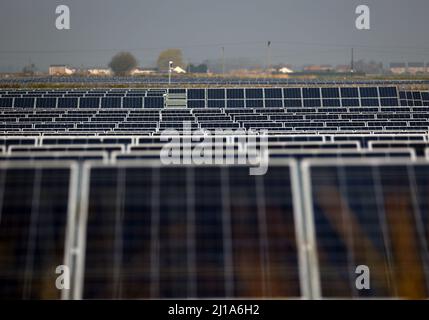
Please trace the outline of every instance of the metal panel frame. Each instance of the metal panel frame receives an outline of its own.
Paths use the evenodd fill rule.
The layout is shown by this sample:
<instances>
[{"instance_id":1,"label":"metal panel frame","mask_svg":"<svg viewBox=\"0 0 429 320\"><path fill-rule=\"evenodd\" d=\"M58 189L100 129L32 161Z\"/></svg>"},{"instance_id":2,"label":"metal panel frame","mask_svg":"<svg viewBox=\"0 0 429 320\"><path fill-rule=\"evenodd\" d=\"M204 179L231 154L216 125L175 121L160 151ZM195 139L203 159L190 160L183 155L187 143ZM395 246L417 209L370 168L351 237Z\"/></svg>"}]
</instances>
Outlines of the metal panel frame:
<instances>
[{"instance_id":1,"label":"metal panel frame","mask_svg":"<svg viewBox=\"0 0 429 320\"><path fill-rule=\"evenodd\" d=\"M84 164L82 174L83 178L81 190L81 200L79 206L79 213L77 237L77 246L76 250L78 253L76 266L76 275L73 294L74 299L83 299L86 246L86 235L88 216L89 194L89 189L91 177L91 169L96 168L133 168L144 167L163 168L162 162L158 161L149 160L147 161L122 161L114 165L91 161ZM311 297L309 275L307 268L307 254L302 207L300 197L300 182L297 162L293 160L282 160L280 161L274 161L269 165L280 166L288 166L290 171L291 188L293 207L293 214L295 225L295 235L300 286L301 296L296 298L307 299ZM176 167L180 168L191 167L195 167L192 165L174 165L165 167ZM214 165L214 167L232 167L228 165ZM196 167L212 167L210 164Z\"/></svg>"}]
</instances>

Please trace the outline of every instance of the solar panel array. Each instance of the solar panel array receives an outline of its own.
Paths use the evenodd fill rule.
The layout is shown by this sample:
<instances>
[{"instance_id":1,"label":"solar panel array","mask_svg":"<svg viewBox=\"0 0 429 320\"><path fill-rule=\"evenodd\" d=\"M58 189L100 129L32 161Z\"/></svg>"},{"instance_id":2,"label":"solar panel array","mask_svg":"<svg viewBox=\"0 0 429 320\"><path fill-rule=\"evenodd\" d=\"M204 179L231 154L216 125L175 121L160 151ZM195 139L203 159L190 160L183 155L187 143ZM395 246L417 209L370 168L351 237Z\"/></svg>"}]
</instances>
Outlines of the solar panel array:
<instances>
[{"instance_id":1,"label":"solar panel array","mask_svg":"<svg viewBox=\"0 0 429 320\"><path fill-rule=\"evenodd\" d=\"M404 91L400 91L395 87L319 87L273 88L155 89L112 89L31 91L27 90L0 91L0 130L3 134L24 133L63 133L67 134L88 133L144 134L155 135L165 130L184 130L184 121L193 129L211 130L222 129L264 130L279 134L283 133L312 132L322 133L331 132L408 132L413 131L425 133L428 129L428 108L429 102L426 98L427 92L418 92L421 97L420 104L414 102L405 106L400 96L409 95ZM175 109L168 107L170 94L184 94L186 108Z\"/></svg>"},{"instance_id":2,"label":"solar panel array","mask_svg":"<svg viewBox=\"0 0 429 320\"><path fill-rule=\"evenodd\" d=\"M53 90L1 89L0 95L0 298L35 299L79 298L91 299L134 298L348 298L362 297L427 298L429 294L428 207L429 169L428 92L400 90L391 84L283 87L163 89L87 89ZM235 158L256 142L243 142L238 135L248 133L260 138L257 130L267 130L269 166L266 176L249 176L249 165L160 165L160 153L166 143L174 144L175 139L189 135L184 124L201 133L190 142L191 148L204 145L207 132L219 129L242 129L241 133L224 132L220 140L223 159ZM56 289L56 267L64 264L71 268L71 290ZM371 273L371 289L359 290L356 286L356 266L367 266ZM172 95L185 96L186 107L176 109L168 106ZM164 129L176 130L165 142L161 135ZM213 155L220 151L212 145ZM181 151L176 157L183 160Z\"/></svg>"}]
</instances>

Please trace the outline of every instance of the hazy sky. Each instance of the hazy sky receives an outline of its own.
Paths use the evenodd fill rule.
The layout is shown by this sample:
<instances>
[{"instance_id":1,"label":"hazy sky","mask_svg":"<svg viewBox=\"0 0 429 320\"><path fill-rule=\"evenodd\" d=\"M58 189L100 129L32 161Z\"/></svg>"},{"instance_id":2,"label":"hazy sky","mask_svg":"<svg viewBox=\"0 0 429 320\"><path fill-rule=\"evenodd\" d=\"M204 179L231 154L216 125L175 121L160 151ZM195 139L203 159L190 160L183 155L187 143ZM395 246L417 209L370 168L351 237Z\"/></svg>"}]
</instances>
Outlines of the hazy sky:
<instances>
[{"instance_id":1,"label":"hazy sky","mask_svg":"<svg viewBox=\"0 0 429 320\"><path fill-rule=\"evenodd\" d=\"M226 58L243 57L264 61L266 54L266 41L272 40L272 61L298 65L313 63L323 63L340 64L349 63L351 46L356 46L356 58L376 59L386 63L394 61L429 61L429 0L223 0L1 0L0 5L0 70L20 69L31 60L42 70L50 64L69 64L73 66L105 66L116 52L126 50L133 52L143 67L153 65L160 50L171 47L182 48L186 61L198 63L207 58L216 59L221 57L221 46L225 47ZM355 8L361 4L369 5L371 10L371 31L358 31L355 27ZM61 4L69 5L71 12L71 30L60 31L55 28L55 7Z\"/></svg>"}]
</instances>

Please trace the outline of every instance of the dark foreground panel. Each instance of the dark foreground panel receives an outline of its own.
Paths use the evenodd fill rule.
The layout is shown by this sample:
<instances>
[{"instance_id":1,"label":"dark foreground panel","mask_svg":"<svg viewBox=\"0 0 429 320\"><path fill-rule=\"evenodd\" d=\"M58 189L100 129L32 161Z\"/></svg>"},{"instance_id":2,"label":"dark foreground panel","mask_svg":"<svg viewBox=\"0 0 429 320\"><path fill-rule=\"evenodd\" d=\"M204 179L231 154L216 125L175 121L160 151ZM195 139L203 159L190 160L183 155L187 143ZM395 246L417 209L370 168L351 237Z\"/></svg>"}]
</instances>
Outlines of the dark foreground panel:
<instances>
[{"instance_id":1,"label":"dark foreground panel","mask_svg":"<svg viewBox=\"0 0 429 320\"><path fill-rule=\"evenodd\" d=\"M214 298L231 297L301 297L297 244L296 207L293 199L291 166L272 166L265 176L250 176L248 167L164 167L150 166L94 167L90 169L83 298L163 298L210 297Z\"/></svg>"},{"instance_id":2,"label":"dark foreground panel","mask_svg":"<svg viewBox=\"0 0 429 320\"><path fill-rule=\"evenodd\" d=\"M357 161L353 163L333 165L314 162L308 169L307 185L312 189L303 191L310 193L309 210L313 213L320 277L321 293L322 297L378 297L427 298L429 294L429 259L428 251L429 229L429 163L400 163ZM355 281L362 272L356 273L357 266L367 266L370 273L370 288L359 290Z\"/></svg>"},{"instance_id":3,"label":"dark foreground panel","mask_svg":"<svg viewBox=\"0 0 429 320\"><path fill-rule=\"evenodd\" d=\"M68 218L71 169L64 165L60 167L46 167L30 165L24 166L15 165L10 167L0 166L0 299L56 299L61 298L61 291L56 288L56 267L66 263L66 227Z\"/></svg>"}]
</instances>

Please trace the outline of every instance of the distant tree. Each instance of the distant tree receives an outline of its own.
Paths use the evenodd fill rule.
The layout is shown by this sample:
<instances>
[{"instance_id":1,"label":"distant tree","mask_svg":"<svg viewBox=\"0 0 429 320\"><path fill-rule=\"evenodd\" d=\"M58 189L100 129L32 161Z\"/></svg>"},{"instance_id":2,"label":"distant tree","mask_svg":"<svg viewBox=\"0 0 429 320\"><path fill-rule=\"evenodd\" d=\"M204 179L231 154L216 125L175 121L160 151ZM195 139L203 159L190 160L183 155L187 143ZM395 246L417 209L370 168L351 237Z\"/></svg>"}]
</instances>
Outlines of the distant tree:
<instances>
[{"instance_id":1,"label":"distant tree","mask_svg":"<svg viewBox=\"0 0 429 320\"><path fill-rule=\"evenodd\" d=\"M179 49L169 49L162 51L159 56L157 62L157 67L159 71L168 71L169 65L169 61L173 61L174 66L179 66L184 69L186 67L183 60L183 55L181 50Z\"/></svg>"},{"instance_id":2,"label":"distant tree","mask_svg":"<svg viewBox=\"0 0 429 320\"><path fill-rule=\"evenodd\" d=\"M112 58L111 63L110 61L109 66L112 70L115 75L123 76L126 75L130 74L130 72L136 68L138 64L137 60L131 53L127 52L120 52Z\"/></svg>"},{"instance_id":3,"label":"distant tree","mask_svg":"<svg viewBox=\"0 0 429 320\"><path fill-rule=\"evenodd\" d=\"M196 65L190 64L189 67L189 72L194 73L207 73L208 69L208 66L205 64Z\"/></svg>"}]
</instances>

